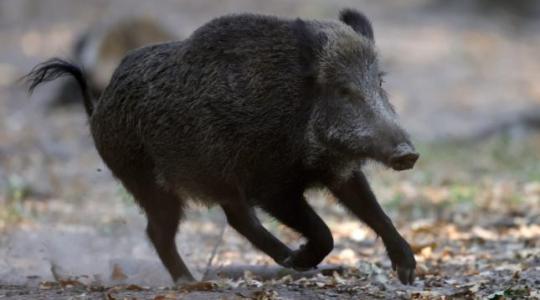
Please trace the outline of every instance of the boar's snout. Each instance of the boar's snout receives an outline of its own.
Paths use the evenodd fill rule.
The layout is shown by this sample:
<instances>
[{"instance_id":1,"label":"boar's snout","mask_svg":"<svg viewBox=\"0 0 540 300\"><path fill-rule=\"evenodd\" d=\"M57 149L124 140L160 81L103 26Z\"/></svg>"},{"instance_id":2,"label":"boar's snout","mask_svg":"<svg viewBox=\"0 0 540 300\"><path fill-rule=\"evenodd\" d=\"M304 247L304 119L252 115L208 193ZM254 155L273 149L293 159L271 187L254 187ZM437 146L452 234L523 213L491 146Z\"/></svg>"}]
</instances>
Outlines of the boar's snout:
<instances>
[{"instance_id":1,"label":"boar's snout","mask_svg":"<svg viewBox=\"0 0 540 300\"><path fill-rule=\"evenodd\" d=\"M411 144L407 143L401 143L394 149L392 154L390 157L389 164L391 168L397 171L412 169L419 157L419 155Z\"/></svg>"}]
</instances>

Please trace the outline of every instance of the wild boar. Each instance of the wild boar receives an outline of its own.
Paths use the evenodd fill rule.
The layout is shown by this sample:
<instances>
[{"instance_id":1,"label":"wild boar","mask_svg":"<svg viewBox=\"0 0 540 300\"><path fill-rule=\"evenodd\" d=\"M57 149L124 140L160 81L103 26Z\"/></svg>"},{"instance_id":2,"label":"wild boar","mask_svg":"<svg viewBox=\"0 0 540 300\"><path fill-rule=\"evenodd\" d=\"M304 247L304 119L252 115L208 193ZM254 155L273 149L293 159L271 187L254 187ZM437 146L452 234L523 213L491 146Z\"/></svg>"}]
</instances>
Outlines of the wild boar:
<instances>
[{"instance_id":1,"label":"wild boar","mask_svg":"<svg viewBox=\"0 0 540 300\"><path fill-rule=\"evenodd\" d=\"M339 201L380 236L401 282L410 284L414 281L415 260L410 247L380 207L362 171L363 161L375 160L395 170L411 169L419 157L406 132L399 124L394 110L385 93L371 23L362 13L347 8L341 12L339 21L288 19L262 15L240 14L220 17L205 24L183 41L158 44L131 51L122 61L100 99L94 103L89 94L84 74L78 67L56 58L37 67L28 77L31 91L40 83L65 75L72 75L80 84L92 134L97 150L106 164L145 211L148 219L147 233L162 261L175 281L193 280L192 276L177 251L174 239L187 199L221 206L231 226L282 266L303 270L317 266L334 247L330 230L304 199L304 190L313 186L326 186ZM297 250L291 250L263 227L255 214L254 207L259 207L306 238L308 242Z\"/></svg>"}]
</instances>

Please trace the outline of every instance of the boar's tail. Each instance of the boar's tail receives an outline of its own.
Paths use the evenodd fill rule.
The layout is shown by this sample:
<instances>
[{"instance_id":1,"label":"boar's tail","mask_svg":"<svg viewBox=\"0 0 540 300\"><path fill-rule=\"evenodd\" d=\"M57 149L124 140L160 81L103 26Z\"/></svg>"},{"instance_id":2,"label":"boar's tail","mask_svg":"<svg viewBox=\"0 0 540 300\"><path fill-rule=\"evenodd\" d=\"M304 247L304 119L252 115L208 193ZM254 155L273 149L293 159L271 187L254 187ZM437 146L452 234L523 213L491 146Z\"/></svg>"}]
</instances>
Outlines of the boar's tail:
<instances>
[{"instance_id":1,"label":"boar's tail","mask_svg":"<svg viewBox=\"0 0 540 300\"><path fill-rule=\"evenodd\" d=\"M91 94L89 90L85 76L82 69L74 64L58 58L53 58L38 65L22 79L28 84L28 89L31 94L40 83L51 81L63 76L69 75L73 76L79 85L82 93L85 109L88 116L92 115L94 108Z\"/></svg>"}]
</instances>

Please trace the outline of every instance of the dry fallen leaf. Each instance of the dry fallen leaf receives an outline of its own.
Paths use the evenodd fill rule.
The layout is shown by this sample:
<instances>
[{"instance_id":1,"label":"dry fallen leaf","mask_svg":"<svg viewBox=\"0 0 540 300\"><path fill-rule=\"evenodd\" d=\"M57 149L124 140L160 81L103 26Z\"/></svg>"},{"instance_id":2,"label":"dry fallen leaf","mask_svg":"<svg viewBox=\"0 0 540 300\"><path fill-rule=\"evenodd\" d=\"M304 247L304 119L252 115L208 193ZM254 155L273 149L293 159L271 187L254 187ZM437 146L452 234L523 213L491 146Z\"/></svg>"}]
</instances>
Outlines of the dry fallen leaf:
<instances>
[{"instance_id":1,"label":"dry fallen leaf","mask_svg":"<svg viewBox=\"0 0 540 300\"><path fill-rule=\"evenodd\" d=\"M106 300L116 300L119 299L115 297L112 293L108 292L106 293L105 294Z\"/></svg>"},{"instance_id":2,"label":"dry fallen leaf","mask_svg":"<svg viewBox=\"0 0 540 300\"><path fill-rule=\"evenodd\" d=\"M63 288L69 288L75 286L84 286L84 284L77 280L71 279L67 279L63 280L60 280L59 283Z\"/></svg>"},{"instance_id":3,"label":"dry fallen leaf","mask_svg":"<svg viewBox=\"0 0 540 300\"><path fill-rule=\"evenodd\" d=\"M268 290L264 289L262 290L256 291L252 293L251 298L251 299L258 300L275 300L279 299L279 294L274 290Z\"/></svg>"},{"instance_id":4,"label":"dry fallen leaf","mask_svg":"<svg viewBox=\"0 0 540 300\"><path fill-rule=\"evenodd\" d=\"M45 281L40 283L39 288L43 290L47 290L50 289L55 288L59 285L55 282Z\"/></svg>"},{"instance_id":5,"label":"dry fallen leaf","mask_svg":"<svg viewBox=\"0 0 540 300\"><path fill-rule=\"evenodd\" d=\"M140 291L147 290L149 289L138 285L132 284L127 286L126 285L125 290L136 291Z\"/></svg>"},{"instance_id":6,"label":"dry fallen leaf","mask_svg":"<svg viewBox=\"0 0 540 300\"><path fill-rule=\"evenodd\" d=\"M414 254L419 254L426 248L434 249L437 247L437 243L435 242L429 242L429 243L411 244L411 248Z\"/></svg>"},{"instance_id":7,"label":"dry fallen leaf","mask_svg":"<svg viewBox=\"0 0 540 300\"><path fill-rule=\"evenodd\" d=\"M200 282L184 284L180 286L179 287L179 291L187 292L198 291L210 291L216 288L217 284L213 282L205 281L207 282Z\"/></svg>"},{"instance_id":8,"label":"dry fallen leaf","mask_svg":"<svg viewBox=\"0 0 540 300\"><path fill-rule=\"evenodd\" d=\"M126 276L121 266L117 264L114 264L111 276L111 280L116 281L122 281L128 278L127 274Z\"/></svg>"},{"instance_id":9,"label":"dry fallen leaf","mask_svg":"<svg viewBox=\"0 0 540 300\"><path fill-rule=\"evenodd\" d=\"M176 299L179 297L176 294L172 293L167 293L169 294L162 295L158 295L153 298L153 300L167 300Z\"/></svg>"}]
</instances>

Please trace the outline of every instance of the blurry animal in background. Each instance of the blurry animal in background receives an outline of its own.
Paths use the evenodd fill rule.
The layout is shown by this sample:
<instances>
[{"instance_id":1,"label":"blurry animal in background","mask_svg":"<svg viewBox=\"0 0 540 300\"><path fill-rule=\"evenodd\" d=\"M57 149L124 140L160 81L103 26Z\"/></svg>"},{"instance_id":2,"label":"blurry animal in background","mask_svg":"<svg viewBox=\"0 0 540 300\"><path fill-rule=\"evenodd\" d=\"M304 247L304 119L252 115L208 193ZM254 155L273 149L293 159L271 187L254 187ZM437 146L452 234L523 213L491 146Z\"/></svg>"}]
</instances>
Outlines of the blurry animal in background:
<instances>
[{"instance_id":1,"label":"blurry animal in background","mask_svg":"<svg viewBox=\"0 0 540 300\"><path fill-rule=\"evenodd\" d=\"M80 35L74 44L72 51L72 62L82 67L87 75L88 87L94 97L98 98L109 82L114 71L128 51L133 49L152 44L180 39L178 35L172 33L158 20L148 16L127 17L111 23L96 25ZM62 106L68 104L81 104L81 97L79 85L73 78L64 78L58 89L53 95L49 102L52 107Z\"/></svg>"},{"instance_id":2,"label":"blurry animal in background","mask_svg":"<svg viewBox=\"0 0 540 300\"><path fill-rule=\"evenodd\" d=\"M416 262L411 248L382 210L362 170L363 163L368 160L377 161L397 171L413 168L419 156L402 126L385 93L372 25L364 15L354 10L343 10L339 20L317 20L283 19L272 16L241 14L217 18L200 27L185 41L158 44L133 50L125 57L99 100L94 103L89 95L84 74L79 68L59 59L53 59L38 66L27 76L31 90L41 83L65 75L73 76L81 86L92 135L98 152L106 164L145 211L148 220L147 233L163 263L175 281L188 281L194 279L177 250L174 237L188 200L221 206L231 226L282 266L298 270L306 270L316 267L334 247L331 231L304 198L304 191L311 187L327 187L339 201L380 236L401 282L411 284L414 280ZM293 251L263 227L256 215L254 207L260 207L281 222L304 236L307 243Z\"/></svg>"}]
</instances>

